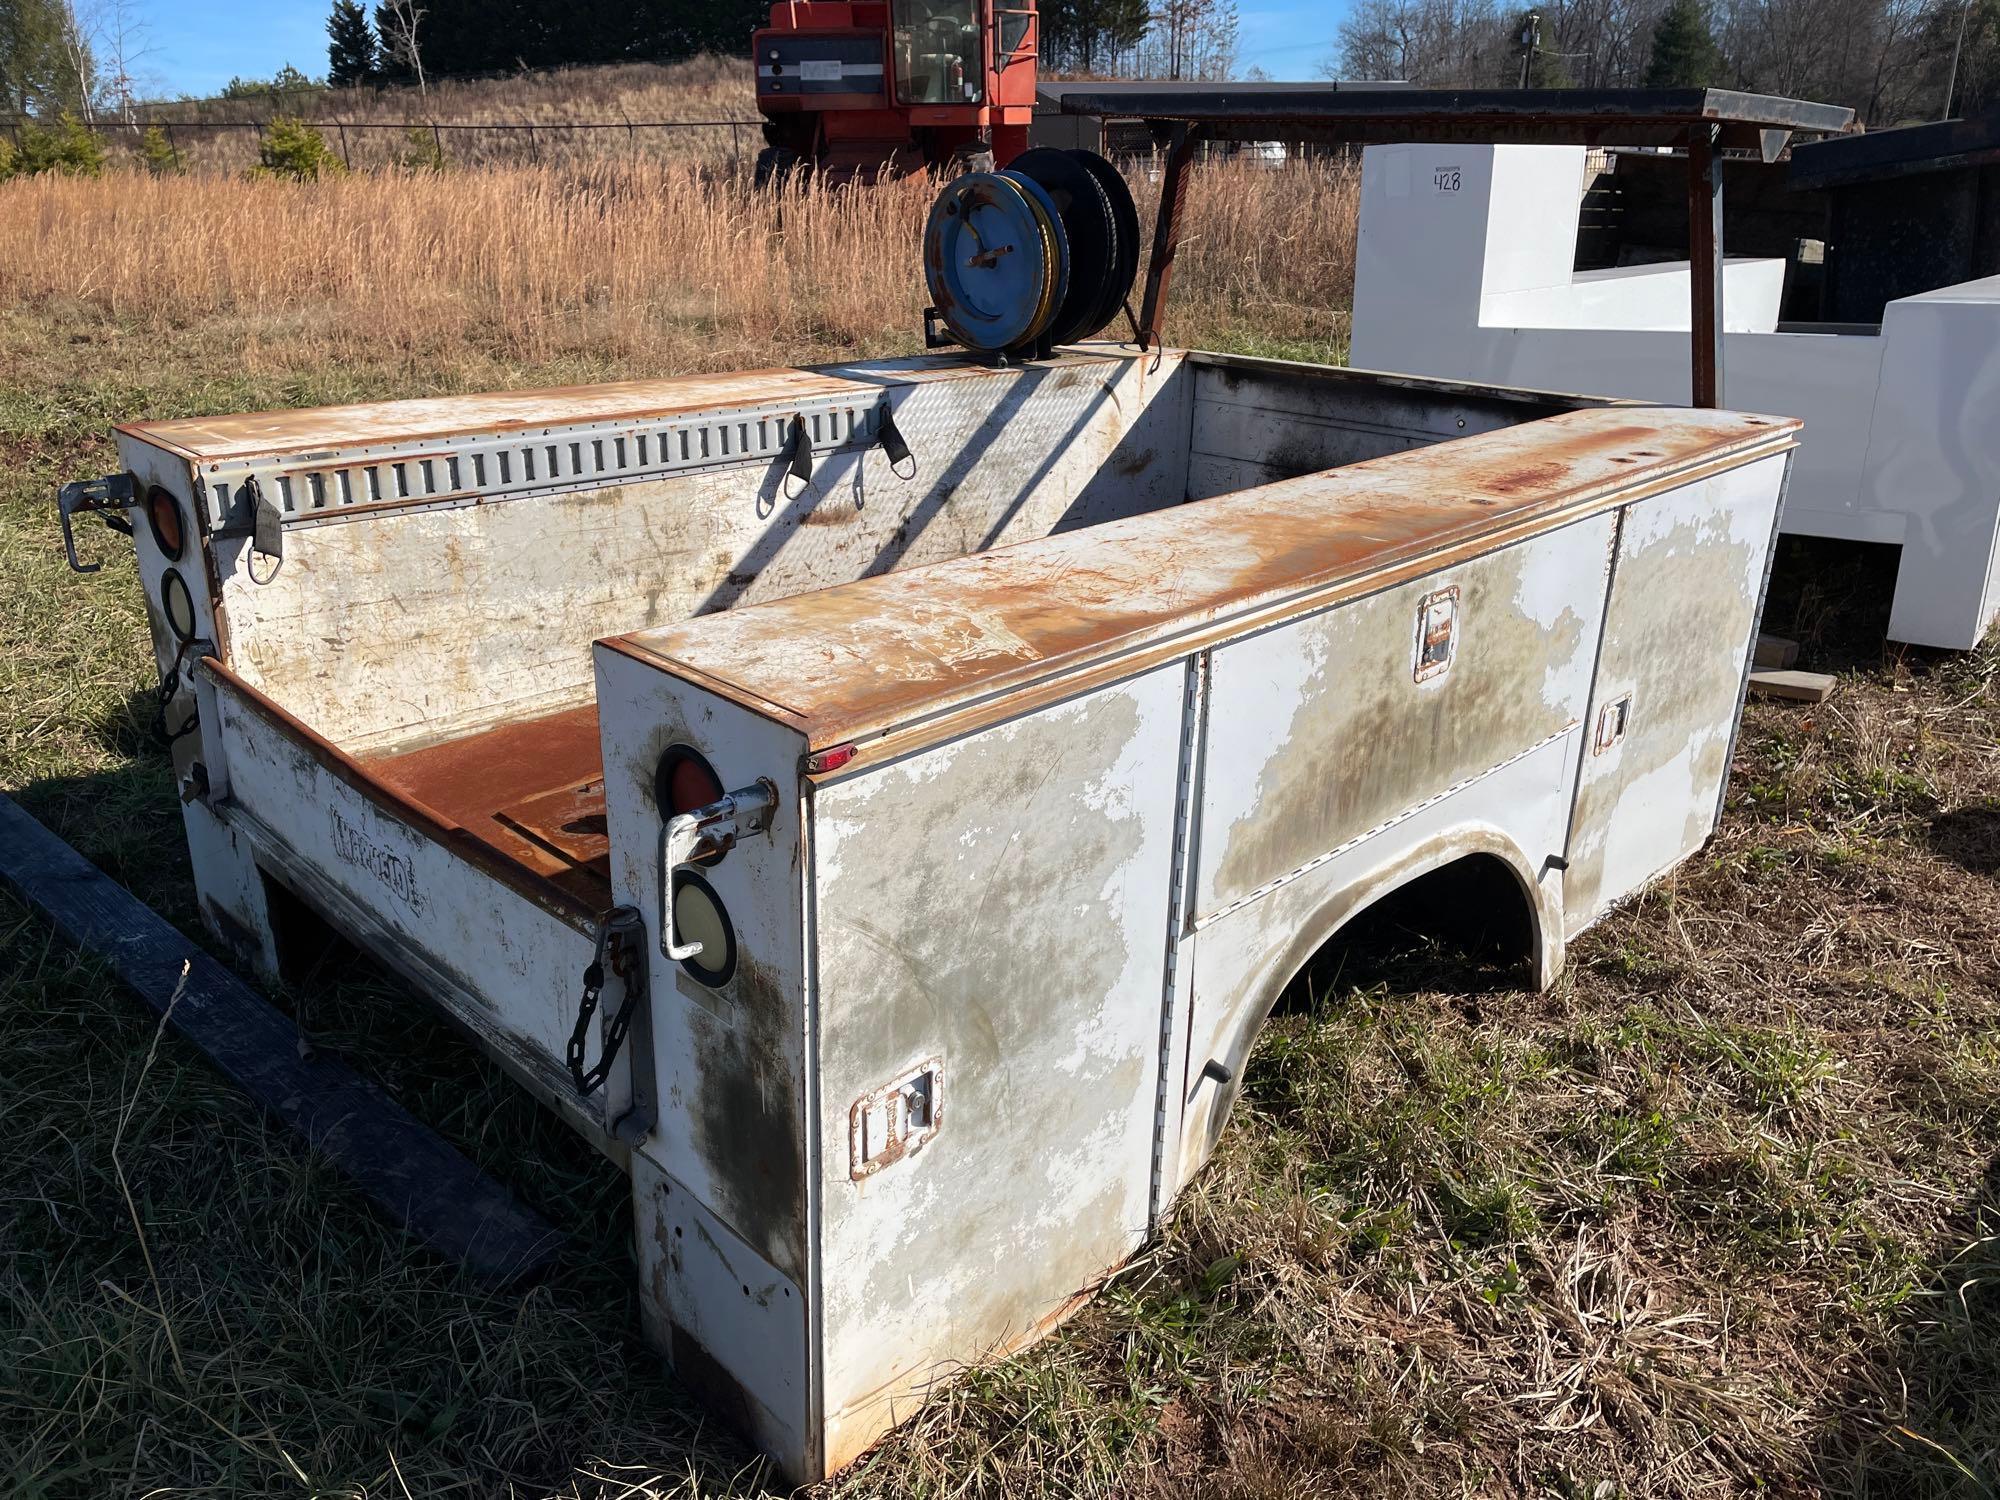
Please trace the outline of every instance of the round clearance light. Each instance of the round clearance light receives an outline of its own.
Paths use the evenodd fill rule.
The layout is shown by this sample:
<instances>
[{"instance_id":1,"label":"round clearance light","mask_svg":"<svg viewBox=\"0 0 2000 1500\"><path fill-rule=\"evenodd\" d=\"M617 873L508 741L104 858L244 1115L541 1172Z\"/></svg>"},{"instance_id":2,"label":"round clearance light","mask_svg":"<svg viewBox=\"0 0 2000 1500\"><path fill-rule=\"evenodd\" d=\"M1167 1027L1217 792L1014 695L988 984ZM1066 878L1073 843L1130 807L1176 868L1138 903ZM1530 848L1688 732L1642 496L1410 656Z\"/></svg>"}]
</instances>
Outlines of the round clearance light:
<instances>
[{"instance_id":1,"label":"round clearance light","mask_svg":"<svg viewBox=\"0 0 2000 1500\"><path fill-rule=\"evenodd\" d=\"M194 640L196 625L195 607L185 580L177 570L169 567L163 574L161 585L161 603L169 626L176 638L185 644Z\"/></svg>"},{"instance_id":2,"label":"round clearance light","mask_svg":"<svg viewBox=\"0 0 2000 1500\"><path fill-rule=\"evenodd\" d=\"M654 787L657 807L663 820L704 807L721 799L725 794L719 777L702 753L686 744L674 744L663 753L656 768ZM701 857L697 862L706 865L717 863L722 856L718 853Z\"/></svg>"},{"instance_id":3,"label":"round clearance light","mask_svg":"<svg viewBox=\"0 0 2000 1500\"><path fill-rule=\"evenodd\" d=\"M676 934L681 941L698 941L701 945L700 952L682 961L682 966L691 977L709 988L717 988L727 983L736 968L736 940L725 908L711 885L694 871L682 867L674 876L673 912Z\"/></svg>"},{"instance_id":4,"label":"round clearance light","mask_svg":"<svg viewBox=\"0 0 2000 1500\"><path fill-rule=\"evenodd\" d=\"M146 497L146 514L153 539L166 559L171 562L180 560L185 547L185 531L180 509L172 494L163 487L155 485L149 490Z\"/></svg>"}]
</instances>

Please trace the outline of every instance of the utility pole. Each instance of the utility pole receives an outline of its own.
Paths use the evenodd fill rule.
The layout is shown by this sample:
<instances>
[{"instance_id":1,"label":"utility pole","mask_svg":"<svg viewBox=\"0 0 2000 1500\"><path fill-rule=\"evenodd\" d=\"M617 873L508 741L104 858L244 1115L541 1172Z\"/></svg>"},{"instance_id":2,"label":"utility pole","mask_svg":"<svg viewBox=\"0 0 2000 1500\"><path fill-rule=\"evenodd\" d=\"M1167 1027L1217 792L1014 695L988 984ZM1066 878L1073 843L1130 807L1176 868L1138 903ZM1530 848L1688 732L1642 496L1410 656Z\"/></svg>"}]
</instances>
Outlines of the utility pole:
<instances>
[{"instance_id":1,"label":"utility pole","mask_svg":"<svg viewBox=\"0 0 2000 1500\"><path fill-rule=\"evenodd\" d=\"M1522 50L1522 61L1519 87L1523 90L1529 89L1534 60L1539 44L1539 33L1542 19L1540 11L1531 11L1524 18L1519 38L1519 44Z\"/></svg>"},{"instance_id":2,"label":"utility pole","mask_svg":"<svg viewBox=\"0 0 2000 1500\"><path fill-rule=\"evenodd\" d=\"M1957 32L1948 75L1947 89L1940 119L1950 119L1955 90L1956 74L1958 70L1968 19L1974 0L1964 0L1961 9L1961 17Z\"/></svg>"}]
</instances>

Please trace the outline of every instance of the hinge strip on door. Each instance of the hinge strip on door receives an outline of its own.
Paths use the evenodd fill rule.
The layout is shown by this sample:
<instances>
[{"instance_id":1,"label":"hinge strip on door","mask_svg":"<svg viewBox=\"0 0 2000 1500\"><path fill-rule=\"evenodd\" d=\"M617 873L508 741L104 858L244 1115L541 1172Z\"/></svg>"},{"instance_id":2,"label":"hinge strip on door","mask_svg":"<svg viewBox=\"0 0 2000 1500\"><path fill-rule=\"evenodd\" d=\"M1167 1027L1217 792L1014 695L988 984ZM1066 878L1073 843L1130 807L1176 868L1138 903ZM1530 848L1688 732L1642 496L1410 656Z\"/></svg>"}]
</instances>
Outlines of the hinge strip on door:
<instances>
[{"instance_id":1,"label":"hinge strip on door","mask_svg":"<svg viewBox=\"0 0 2000 1500\"><path fill-rule=\"evenodd\" d=\"M1630 503L1614 510L1602 588L1602 609L1585 700L1587 715L1598 706L1601 673L1618 578L1618 567ZM1557 867L1567 872L1573 854L1577 818L1589 748L1580 744L1570 791L1569 807L1564 824L1563 843Z\"/></svg>"},{"instance_id":2,"label":"hinge strip on door","mask_svg":"<svg viewBox=\"0 0 2000 1500\"><path fill-rule=\"evenodd\" d=\"M1172 1079L1170 1071L1178 1019L1177 984L1180 950L1192 931L1186 900L1195 839L1194 794L1205 713L1209 653L1201 650L1188 658L1186 663L1171 856L1169 872L1158 1067L1149 1194L1148 1231L1156 1232L1163 1207L1163 1176Z\"/></svg>"}]
</instances>

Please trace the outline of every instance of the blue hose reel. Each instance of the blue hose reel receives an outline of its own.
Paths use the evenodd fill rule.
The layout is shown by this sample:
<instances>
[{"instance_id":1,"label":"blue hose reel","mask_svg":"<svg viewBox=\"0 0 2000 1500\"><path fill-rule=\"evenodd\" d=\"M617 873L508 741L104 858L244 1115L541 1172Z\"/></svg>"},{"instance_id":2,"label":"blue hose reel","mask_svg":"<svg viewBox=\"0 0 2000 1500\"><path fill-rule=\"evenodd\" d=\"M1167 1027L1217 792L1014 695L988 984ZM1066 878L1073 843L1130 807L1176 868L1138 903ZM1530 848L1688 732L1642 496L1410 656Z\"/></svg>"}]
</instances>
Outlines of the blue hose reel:
<instances>
[{"instance_id":1,"label":"blue hose reel","mask_svg":"<svg viewBox=\"0 0 2000 1500\"><path fill-rule=\"evenodd\" d=\"M930 336L932 344L955 342L984 355L1044 358L1057 345L1083 340L1103 328L1124 304L1136 274L1138 223L1128 188L1109 163L1089 152L1040 149L1025 152L1005 171L971 173L947 182L930 211L923 242L925 273L935 316L950 332L949 340Z\"/></svg>"}]
</instances>

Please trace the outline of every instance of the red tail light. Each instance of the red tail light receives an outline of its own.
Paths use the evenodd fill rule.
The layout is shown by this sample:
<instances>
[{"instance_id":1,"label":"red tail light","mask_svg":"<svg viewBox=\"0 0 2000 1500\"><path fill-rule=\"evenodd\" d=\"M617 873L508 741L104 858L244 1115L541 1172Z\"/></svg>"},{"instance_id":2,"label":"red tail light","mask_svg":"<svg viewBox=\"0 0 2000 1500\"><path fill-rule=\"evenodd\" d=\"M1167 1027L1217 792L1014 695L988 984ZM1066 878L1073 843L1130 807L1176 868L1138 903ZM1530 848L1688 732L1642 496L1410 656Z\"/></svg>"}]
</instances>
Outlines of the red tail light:
<instances>
[{"instance_id":1,"label":"red tail light","mask_svg":"<svg viewBox=\"0 0 2000 1500\"><path fill-rule=\"evenodd\" d=\"M706 758L691 746L676 743L663 752L655 771L655 796L660 817L664 821L706 806L721 799L725 794L720 778ZM699 858L698 863L709 864L720 858L718 853Z\"/></svg>"},{"instance_id":2,"label":"red tail light","mask_svg":"<svg viewBox=\"0 0 2000 1500\"><path fill-rule=\"evenodd\" d=\"M163 556L171 562L180 560L185 547L185 532L180 510L172 494L164 488L156 485L149 489L146 499L146 514L152 535Z\"/></svg>"},{"instance_id":3,"label":"red tail light","mask_svg":"<svg viewBox=\"0 0 2000 1500\"><path fill-rule=\"evenodd\" d=\"M809 754L806 758L804 770L810 775L824 774L840 769L853 760L858 752L856 744L849 742Z\"/></svg>"}]
</instances>

